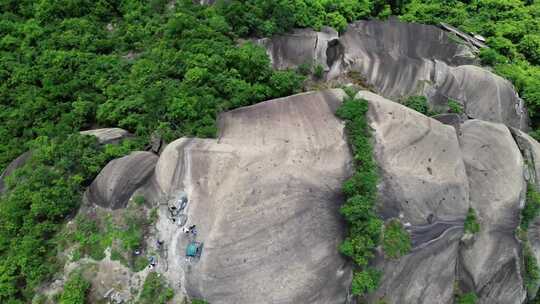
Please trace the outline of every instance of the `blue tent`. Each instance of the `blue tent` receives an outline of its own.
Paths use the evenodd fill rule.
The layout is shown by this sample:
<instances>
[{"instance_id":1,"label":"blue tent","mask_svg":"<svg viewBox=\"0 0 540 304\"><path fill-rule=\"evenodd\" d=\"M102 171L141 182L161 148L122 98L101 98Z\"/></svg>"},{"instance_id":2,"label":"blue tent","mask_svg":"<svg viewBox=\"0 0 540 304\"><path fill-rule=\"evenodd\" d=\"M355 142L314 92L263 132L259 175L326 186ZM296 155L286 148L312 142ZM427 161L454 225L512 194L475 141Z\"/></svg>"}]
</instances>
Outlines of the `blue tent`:
<instances>
[{"instance_id":1,"label":"blue tent","mask_svg":"<svg viewBox=\"0 0 540 304\"><path fill-rule=\"evenodd\" d=\"M186 252L186 256L189 257L200 257L202 250L202 243L198 242L191 242L187 245Z\"/></svg>"}]
</instances>

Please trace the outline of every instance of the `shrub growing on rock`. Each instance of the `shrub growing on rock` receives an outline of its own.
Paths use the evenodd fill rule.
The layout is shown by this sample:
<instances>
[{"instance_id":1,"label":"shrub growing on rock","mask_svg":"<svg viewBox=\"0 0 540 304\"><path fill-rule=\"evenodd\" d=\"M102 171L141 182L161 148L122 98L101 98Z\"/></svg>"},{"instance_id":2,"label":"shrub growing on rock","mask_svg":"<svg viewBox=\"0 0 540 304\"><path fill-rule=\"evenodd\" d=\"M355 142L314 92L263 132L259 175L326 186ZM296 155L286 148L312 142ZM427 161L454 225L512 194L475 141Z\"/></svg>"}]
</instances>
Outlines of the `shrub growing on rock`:
<instances>
[{"instance_id":1,"label":"shrub growing on rock","mask_svg":"<svg viewBox=\"0 0 540 304\"><path fill-rule=\"evenodd\" d=\"M466 293L458 296L456 300L456 304L476 304L477 300L477 295L471 292L470 293Z\"/></svg>"},{"instance_id":2,"label":"shrub growing on rock","mask_svg":"<svg viewBox=\"0 0 540 304\"><path fill-rule=\"evenodd\" d=\"M410 252L411 248L411 240L409 235L399 220L394 219L389 222L385 227L383 233L383 249L387 257L394 258L398 258Z\"/></svg>"},{"instance_id":3,"label":"shrub growing on rock","mask_svg":"<svg viewBox=\"0 0 540 304\"><path fill-rule=\"evenodd\" d=\"M464 230L465 232L474 234L479 232L480 230L480 225L478 222L475 210L471 207L469 207L467 215L464 224Z\"/></svg>"},{"instance_id":4,"label":"shrub growing on rock","mask_svg":"<svg viewBox=\"0 0 540 304\"><path fill-rule=\"evenodd\" d=\"M451 99L449 99L447 104L449 108L449 112L451 113L462 114L463 112L463 107L458 101Z\"/></svg>"},{"instance_id":5,"label":"shrub growing on rock","mask_svg":"<svg viewBox=\"0 0 540 304\"><path fill-rule=\"evenodd\" d=\"M410 96L402 103L406 106L416 111L425 115L429 115L430 113L429 107L426 96Z\"/></svg>"}]
</instances>

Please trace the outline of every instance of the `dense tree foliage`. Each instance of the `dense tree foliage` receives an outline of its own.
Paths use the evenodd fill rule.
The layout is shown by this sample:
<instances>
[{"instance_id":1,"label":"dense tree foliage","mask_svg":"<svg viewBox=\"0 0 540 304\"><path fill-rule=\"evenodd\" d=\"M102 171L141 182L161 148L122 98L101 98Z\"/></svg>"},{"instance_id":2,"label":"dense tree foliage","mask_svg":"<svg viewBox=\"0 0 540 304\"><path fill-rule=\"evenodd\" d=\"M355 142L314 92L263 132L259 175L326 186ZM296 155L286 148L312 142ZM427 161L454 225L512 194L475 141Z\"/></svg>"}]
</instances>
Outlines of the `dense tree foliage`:
<instances>
[{"instance_id":1,"label":"dense tree foliage","mask_svg":"<svg viewBox=\"0 0 540 304\"><path fill-rule=\"evenodd\" d=\"M60 304L83 304L87 303L86 299L86 295L91 285L82 275L78 270L77 272L70 274L70 276L64 285L63 291L60 297Z\"/></svg>"},{"instance_id":2,"label":"dense tree foliage","mask_svg":"<svg viewBox=\"0 0 540 304\"><path fill-rule=\"evenodd\" d=\"M122 127L143 136L157 130L167 136L192 135L207 137L216 135L215 118L220 111L292 93L299 87L301 79L294 72L273 72L265 50L248 42L237 48L231 26L213 7L195 6L189 1L179 1L174 8L167 8L167 1L154 0L98 1L68 0L20 1L2 1L0 8L0 98L0 170L11 160L27 149L29 140L41 136L57 136L97 125Z\"/></svg>"},{"instance_id":3,"label":"dense tree foliage","mask_svg":"<svg viewBox=\"0 0 540 304\"><path fill-rule=\"evenodd\" d=\"M231 1L223 1L218 5L221 12L227 19L235 32L240 35L255 36L268 36L285 32L295 27L310 27L318 30L324 25L332 27L339 31L343 31L346 27L348 22L373 16L384 18L391 14L390 5L381 0L264 0L233 0Z\"/></svg>"},{"instance_id":4,"label":"dense tree foliage","mask_svg":"<svg viewBox=\"0 0 540 304\"><path fill-rule=\"evenodd\" d=\"M25 166L17 170L7 181L8 192L0 198L0 303L23 303L16 300L31 297L33 288L57 270L55 234L60 230L66 218L71 215L79 205L82 191L92 180L108 160L122 155L134 148L135 143L127 142L121 146L100 146L94 137L74 134L64 138L59 137L52 139L41 136L31 143L32 156Z\"/></svg>"},{"instance_id":5,"label":"dense tree foliage","mask_svg":"<svg viewBox=\"0 0 540 304\"><path fill-rule=\"evenodd\" d=\"M172 7L168 1L111 0L107 1L67 0L18 1L8 0L0 2L0 169L24 151L32 150L32 160L13 175L9 190L0 199L0 302L16 303L29 301L34 288L56 270L55 235L67 217L77 209L83 189L110 159L128 152L134 146L125 146L117 149L100 147L94 139L72 135L81 129L111 126L125 128L143 139L157 131L167 139L188 135L207 137L216 135L216 116L220 111L294 93L300 86L302 79L297 73L286 71L273 71L264 49L249 43L238 45L231 27L215 8L195 5L190 1L179 1ZM99 246L91 242L88 246L90 254L99 252Z\"/></svg>"}]
</instances>

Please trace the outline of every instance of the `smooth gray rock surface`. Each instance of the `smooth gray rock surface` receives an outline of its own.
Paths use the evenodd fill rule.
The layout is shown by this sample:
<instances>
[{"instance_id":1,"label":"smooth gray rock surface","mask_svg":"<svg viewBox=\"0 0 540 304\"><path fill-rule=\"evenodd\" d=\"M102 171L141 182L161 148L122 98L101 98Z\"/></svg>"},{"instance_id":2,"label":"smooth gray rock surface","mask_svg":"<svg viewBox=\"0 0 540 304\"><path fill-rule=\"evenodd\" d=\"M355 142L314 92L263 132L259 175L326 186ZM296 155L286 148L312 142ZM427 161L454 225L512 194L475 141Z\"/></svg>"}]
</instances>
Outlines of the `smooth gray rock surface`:
<instances>
[{"instance_id":1,"label":"smooth gray rock surface","mask_svg":"<svg viewBox=\"0 0 540 304\"><path fill-rule=\"evenodd\" d=\"M387 21L371 20L358 21L350 24L345 32L338 38L337 34L325 32L315 32L309 29L297 30L293 33L262 40L261 44L265 46L275 67L279 69L294 67L305 62L317 61L325 64L326 80L335 80L344 79L368 87L384 97L397 101L412 95L426 95L430 103L436 110L445 110L449 99L455 100L462 104L465 112L470 117L504 124L521 129L527 129L528 119L524 104L510 82L485 69L472 65L477 62L473 47L466 43L457 43L446 31L434 26L400 22L392 19Z\"/></svg>"},{"instance_id":2,"label":"smooth gray rock surface","mask_svg":"<svg viewBox=\"0 0 540 304\"><path fill-rule=\"evenodd\" d=\"M81 131L80 134L87 135L92 135L98 138L99 144L111 144L118 143L122 140L128 137L133 136L129 132L123 129L119 128L102 128L100 129L96 129L84 131Z\"/></svg>"},{"instance_id":3,"label":"smooth gray rock surface","mask_svg":"<svg viewBox=\"0 0 540 304\"><path fill-rule=\"evenodd\" d=\"M464 121L463 116L455 113L446 113L444 114L440 114L432 116L432 118L444 124L452 126L456 131L459 135L461 131L461 125Z\"/></svg>"},{"instance_id":4,"label":"smooth gray rock surface","mask_svg":"<svg viewBox=\"0 0 540 304\"><path fill-rule=\"evenodd\" d=\"M528 187L535 187L536 191L540 191L540 144L534 139L527 134L519 130L511 128L510 130L524 158L525 164L525 176L528 182ZM527 231L527 238L530 246L537 261L540 261L540 217L536 217L530 224Z\"/></svg>"},{"instance_id":5,"label":"smooth gray rock surface","mask_svg":"<svg viewBox=\"0 0 540 304\"><path fill-rule=\"evenodd\" d=\"M442 220L452 220L464 218L468 208L469 190L465 168L455 130L450 126L441 123L399 104L367 91L360 91L356 97L366 99L369 103L369 109L368 116L375 140L375 157L380 169L382 179L380 213L385 218L396 217L400 214L404 214L404 219L414 225L426 224L430 215Z\"/></svg>"},{"instance_id":6,"label":"smooth gray rock surface","mask_svg":"<svg viewBox=\"0 0 540 304\"><path fill-rule=\"evenodd\" d=\"M271 38L265 38L255 41L259 44L265 47L275 69L283 69L292 68L305 63L314 65L318 64L322 65L325 71L329 71L329 62L330 58L326 57L329 44L332 45L332 41L337 42L338 34L334 29L327 27L323 27L322 31L318 32L311 29L295 29L292 33L288 33L281 36L275 36Z\"/></svg>"},{"instance_id":7,"label":"smooth gray rock surface","mask_svg":"<svg viewBox=\"0 0 540 304\"><path fill-rule=\"evenodd\" d=\"M533 185L536 186L536 190L540 192L540 144L533 138L524 132L514 128L511 128L510 130L524 158L526 171L525 171L527 180Z\"/></svg>"},{"instance_id":8,"label":"smooth gray rock surface","mask_svg":"<svg viewBox=\"0 0 540 304\"><path fill-rule=\"evenodd\" d=\"M125 207L134 191L142 185L151 175L158 159L156 155L150 152L132 152L131 154L111 161L105 166L84 194L89 203L112 209L117 209Z\"/></svg>"},{"instance_id":9,"label":"smooth gray rock surface","mask_svg":"<svg viewBox=\"0 0 540 304\"><path fill-rule=\"evenodd\" d=\"M172 282L181 282L182 291L195 298L202 298L211 303L345 303L352 276L351 265L336 250L345 235L344 223L338 211L343 201L341 194L341 183L352 173L350 152L343 132L344 124L333 115L344 93L340 90L306 93L264 102L224 113L220 119L220 139L179 139L169 144L162 153L156 167L154 176L148 184L165 197L180 190L188 193L189 201L186 210L188 225L197 224L197 241L205 242L201 259L186 266L183 257L189 240L174 223L161 216L157 228L168 246L166 277Z\"/></svg>"},{"instance_id":10,"label":"smooth gray rock surface","mask_svg":"<svg viewBox=\"0 0 540 304\"><path fill-rule=\"evenodd\" d=\"M469 64L475 61L469 47L453 42L445 32L437 27L396 21L374 21L359 21L349 25L347 31L339 38L344 50L342 60L335 63L330 72L330 77L337 77L347 71L358 72L364 79L365 83L373 87L383 96L396 100L411 95L426 95L433 106L440 109L445 108L449 97L463 104L465 113L471 117L489 121L498 122L522 129L527 128L527 117L523 102L518 96L510 82L484 69Z\"/></svg>"},{"instance_id":11,"label":"smooth gray rock surface","mask_svg":"<svg viewBox=\"0 0 540 304\"><path fill-rule=\"evenodd\" d=\"M515 237L515 231L519 223L520 206L524 197L525 187L523 161L520 151L506 126L478 120L469 120L462 125L462 134L459 139L470 185L470 199L472 207L477 211L481 227L475 238L475 242L471 246L460 248L460 259L464 271L465 281L471 281L472 287L480 297L479 303L522 303L526 295L521 277L520 245Z\"/></svg>"}]
</instances>

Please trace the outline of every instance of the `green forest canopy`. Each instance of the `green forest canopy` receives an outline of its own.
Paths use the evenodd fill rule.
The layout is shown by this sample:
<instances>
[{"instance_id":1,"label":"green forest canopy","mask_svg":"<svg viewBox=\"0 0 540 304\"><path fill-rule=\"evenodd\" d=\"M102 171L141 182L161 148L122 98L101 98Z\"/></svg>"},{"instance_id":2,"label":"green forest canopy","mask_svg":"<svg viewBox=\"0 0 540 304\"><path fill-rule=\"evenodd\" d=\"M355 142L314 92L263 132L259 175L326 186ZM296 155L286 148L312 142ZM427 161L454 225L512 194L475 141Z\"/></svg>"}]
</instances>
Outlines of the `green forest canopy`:
<instances>
[{"instance_id":1,"label":"green forest canopy","mask_svg":"<svg viewBox=\"0 0 540 304\"><path fill-rule=\"evenodd\" d=\"M183 136L213 137L217 132L215 118L221 111L300 91L303 78L293 71L272 71L268 57L263 49L250 43L237 45L238 38L270 35L285 32L294 27L319 27L329 25L342 32L352 20L374 17L383 19L391 14L400 15L403 20L434 24L444 21L465 30L484 35L490 48L481 52L483 63L492 65L497 73L511 80L527 103L534 129L540 124L540 5L534 1L504 0L413 0L409 1L357 0L232 0L209 7L196 5L187 0L172 5L166 0L1 0L0 8L0 172L15 158L30 149L34 152L29 164L16 173L7 193L0 198L0 303L25 303L32 297L34 288L56 271L54 236L67 217L77 210L81 193L108 160L140 147L140 142L129 142L120 147L100 147L94 139L73 135L79 130L98 127L122 127L144 139L156 131L168 140Z\"/></svg>"}]
</instances>

